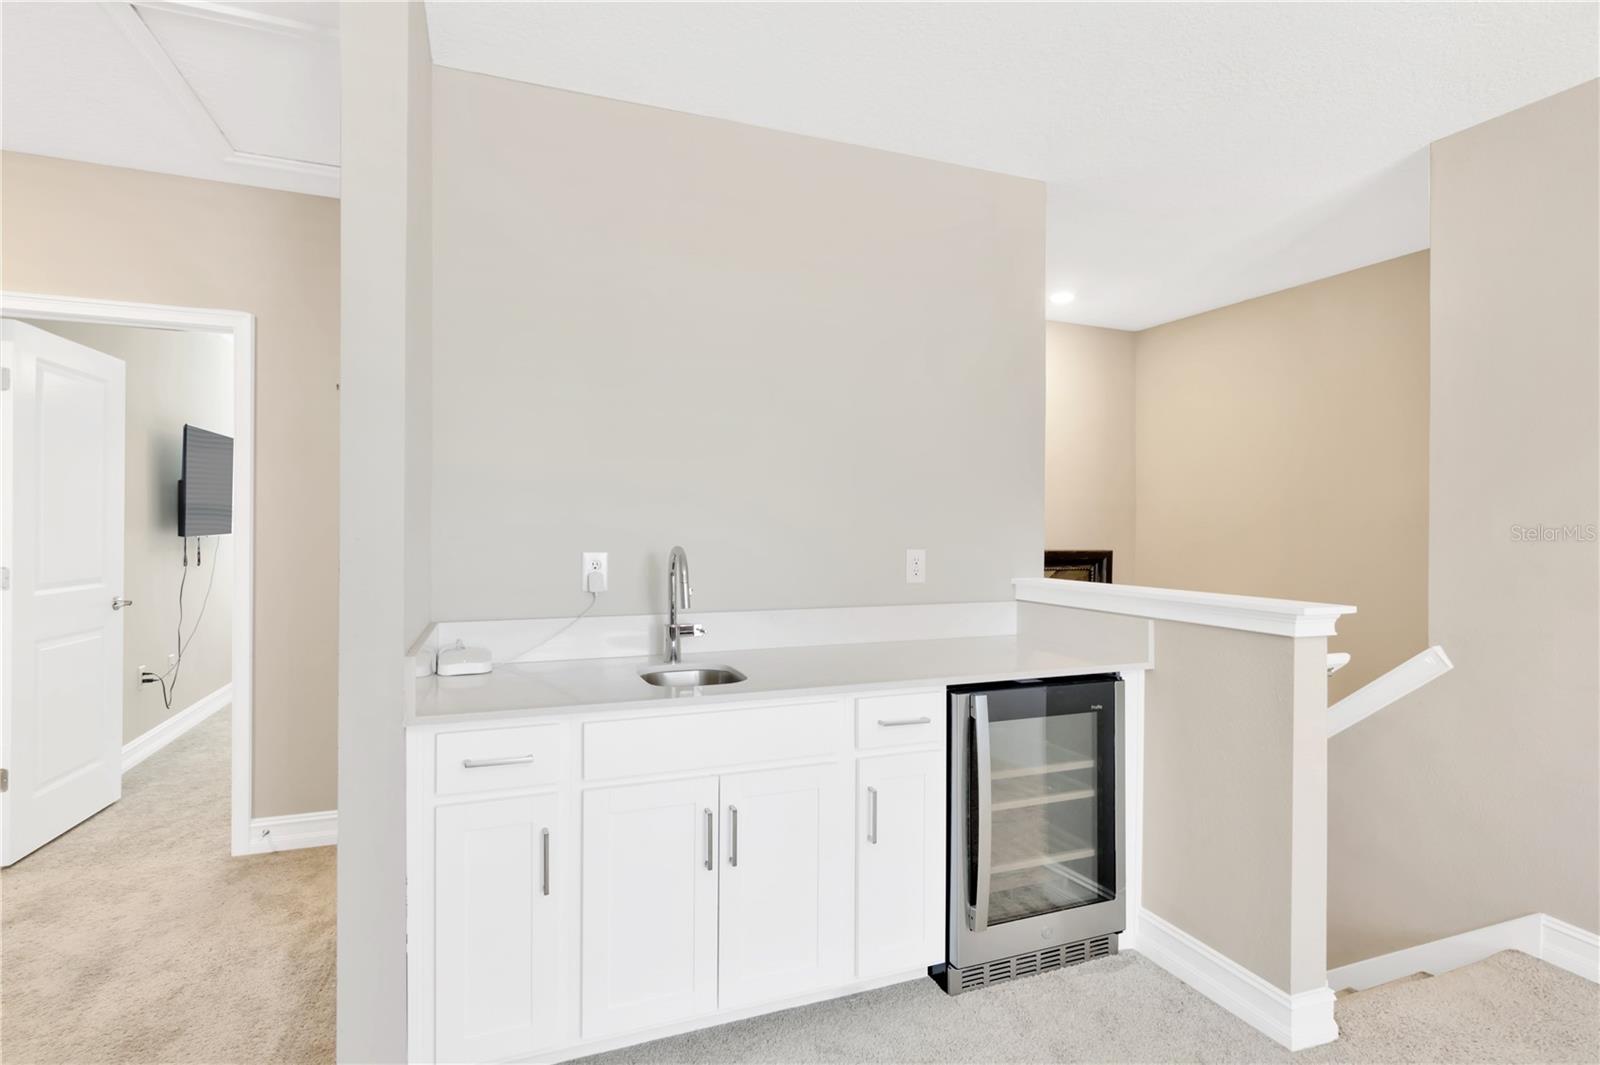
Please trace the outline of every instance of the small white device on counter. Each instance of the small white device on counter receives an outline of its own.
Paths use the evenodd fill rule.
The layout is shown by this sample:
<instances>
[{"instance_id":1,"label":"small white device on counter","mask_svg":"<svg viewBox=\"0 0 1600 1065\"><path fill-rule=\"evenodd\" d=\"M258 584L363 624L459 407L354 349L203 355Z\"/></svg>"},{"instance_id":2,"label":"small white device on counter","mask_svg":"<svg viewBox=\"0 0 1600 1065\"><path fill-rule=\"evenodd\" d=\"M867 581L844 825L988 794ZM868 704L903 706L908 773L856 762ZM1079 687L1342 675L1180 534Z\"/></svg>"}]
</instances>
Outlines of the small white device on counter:
<instances>
[{"instance_id":1,"label":"small white device on counter","mask_svg":"<svg viewBox=\"0 0 1600 1065\"><path fill-rule=\"evenodd\" d=\"M451 648L441 649L438 654L437 673L441 677L485 674L492 671L492 663L489 650L485 648L467 647L459 641Z\"/></svg>"}]
</instances>

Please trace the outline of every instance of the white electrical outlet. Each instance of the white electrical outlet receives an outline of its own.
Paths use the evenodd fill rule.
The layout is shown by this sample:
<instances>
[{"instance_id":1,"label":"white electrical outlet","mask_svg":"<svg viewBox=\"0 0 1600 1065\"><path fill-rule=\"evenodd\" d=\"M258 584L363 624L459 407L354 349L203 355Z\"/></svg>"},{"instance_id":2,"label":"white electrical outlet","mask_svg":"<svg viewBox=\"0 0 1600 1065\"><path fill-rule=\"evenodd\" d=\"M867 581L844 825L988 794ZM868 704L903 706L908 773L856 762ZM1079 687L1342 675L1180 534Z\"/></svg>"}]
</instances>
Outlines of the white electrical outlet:
<instances>
[{"instance_id":1,"label":"white electrical outlet","mask_svg":"<svg viewBox=\"0 0 1600 1065\"><path fill-rule=\"evenodd\" d=\"M598 593L606 590L608 581L608 558L606 552L583 552L582 557L581 584L582 590Z\"/></svg>"},{"instance_id":2,"label":"white electrical outlet","mask_svg":"<svg viewBox=\"0 0 1600 1065\"><path fill-rule=\"evenodd\" d=\"M906 549L906 583L926 583L926 549Z\"/></svg>"}]
</instances>

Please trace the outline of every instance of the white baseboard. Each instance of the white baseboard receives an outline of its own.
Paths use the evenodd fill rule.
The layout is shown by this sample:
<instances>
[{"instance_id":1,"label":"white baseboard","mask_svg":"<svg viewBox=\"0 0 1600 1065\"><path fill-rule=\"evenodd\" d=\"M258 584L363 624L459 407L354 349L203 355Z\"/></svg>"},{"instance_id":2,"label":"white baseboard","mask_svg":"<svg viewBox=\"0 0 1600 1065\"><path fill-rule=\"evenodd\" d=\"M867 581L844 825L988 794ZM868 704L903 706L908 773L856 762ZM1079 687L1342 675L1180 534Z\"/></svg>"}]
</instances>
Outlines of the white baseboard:
<instances>
[{"instance_id":1,"label":"white baseboard","mask_svg":"<svg viewBox=\"0 0 1600 1065\"><path fill-rule=\"evenodd\" d=\"M1600 936L1544 914L1532 914L1336 968L1329 972L1329 985L1337 989L1366 989L1419 972L1436 975L1480 961L1504 950L1518 950L1596 982L1600 982Z\"/></svg>"},{"instance_id":2,"label":"white baseboard","mask_svg":"<svg viewBox=\"0 0 1600 1065\"><path fill-rule=\"evenodd\" d=\"M122 751L122 773L126 773L200 724L219 709L230 704L232 700L232 687L231 682L205 696L124 745Z\"/></svg>"},{"instance_id":3,"label":"white baseboard","mask_svg":"<svg viewBox=\"0 0 1600 1065\"><path fill-rule=\"evenodd\" d=\"M259 854L305 848L337 845L337 811L322 811L311 813L251 819L246 854Z\"/></svg>"},{"instance_id":4,"label":"white baseboard","mask_svg":"<svg viewBox=\"0 0 1600 1065\"><path fill-rule=\"evenodd\" d=\"M1138 914L1138 952L1289 1050L1299 1050L1337 1040L1338 1030L1334 1017L1334 992L1327 986L1296 994L1286 992L1145 909Z\"/></svg>"},{"instance_id":5,"label":"white baseboard","mask_svg":"<svg viewBox=\"0 0 1600 1065\"><path fill-rule=\"evenodd\" d=\"M1600 936L1546 914L1541 914L1540 957L1550 963L1593 982L1600 983Z\"/></svg>"}]
</instances>

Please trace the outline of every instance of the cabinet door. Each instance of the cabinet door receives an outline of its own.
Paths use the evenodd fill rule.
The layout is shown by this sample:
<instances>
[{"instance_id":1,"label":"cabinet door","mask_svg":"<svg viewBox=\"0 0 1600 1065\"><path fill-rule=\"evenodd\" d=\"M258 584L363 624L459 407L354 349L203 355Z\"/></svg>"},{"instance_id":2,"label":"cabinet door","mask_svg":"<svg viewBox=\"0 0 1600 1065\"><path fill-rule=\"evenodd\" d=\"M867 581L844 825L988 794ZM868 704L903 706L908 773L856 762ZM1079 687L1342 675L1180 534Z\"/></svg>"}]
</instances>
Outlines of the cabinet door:
<instances>
[{"instance_id":1,"label":"cabinet door","mask_svg":"<svg viewBox=\"0 0 1600 1065\"><path fill-rule=\"evenodd\" d=\"M723 849L719 1004L723 1009L766 1001L848 979L852 936L851 892L853 855L850 841L849 764L836 764L735 774L722 777Z\"/></svg>"},{"instance_id":2,"label":"cabinet door","mask_svg":"<svg viewBox=\"0 0 1600 1065\"><path fill-rule=\"evenodd\" d=\"M436 812L435 859L435 949L436 1060L451 1062L493 1061L534 1051L557 1041L562 1035L559 938L567 922L553 876L566 851L558 835L561 802L556 794L487 800L442 806Z\"/></svg>"},{"instance_id":3,"label":"cabinet door","mask_svg":"<svg viewBox=\"0 0 1600 1065\"><path fill-rule=\"evenodd\" d=\"M945 764L941 751L861 759L859 766L856 842L858 886L857 975L862 979L920 968L945 960Z\"/></svg>"},{"instance_id":4,"label":"cabinet door","mask_svg":"<svg viewBox=\"0 0 1600 1065\"><path fill-rule=\"evenodd\" d=\"M711 1013L716 1008L718 875L716 866L718 781L710 778L591 790L583 800L582 1035L587 1040Z\"/></svg>"}]
</instances>

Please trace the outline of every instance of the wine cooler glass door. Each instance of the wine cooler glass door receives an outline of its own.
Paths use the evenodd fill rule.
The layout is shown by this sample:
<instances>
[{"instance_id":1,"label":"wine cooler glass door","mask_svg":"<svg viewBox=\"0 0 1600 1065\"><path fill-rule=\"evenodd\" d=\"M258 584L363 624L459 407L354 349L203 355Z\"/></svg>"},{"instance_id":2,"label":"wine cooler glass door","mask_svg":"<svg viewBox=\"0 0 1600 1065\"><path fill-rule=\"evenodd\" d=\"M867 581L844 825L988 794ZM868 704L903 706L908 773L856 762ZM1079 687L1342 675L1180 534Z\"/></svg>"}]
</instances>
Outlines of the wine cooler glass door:
<instances>
[{"instance_id":1,"label":"wine cooler glass door","mask_svg":"<svg viewBox=\"0 0 1600 1065\"><path fill-rule=\"evenodd\" d=\"M1117 898L1115 710L1115 682L1099 681L1009 688L972 696L967 749L969 878L968 927L975 931Z\"/></svg>"}]
</instances>

